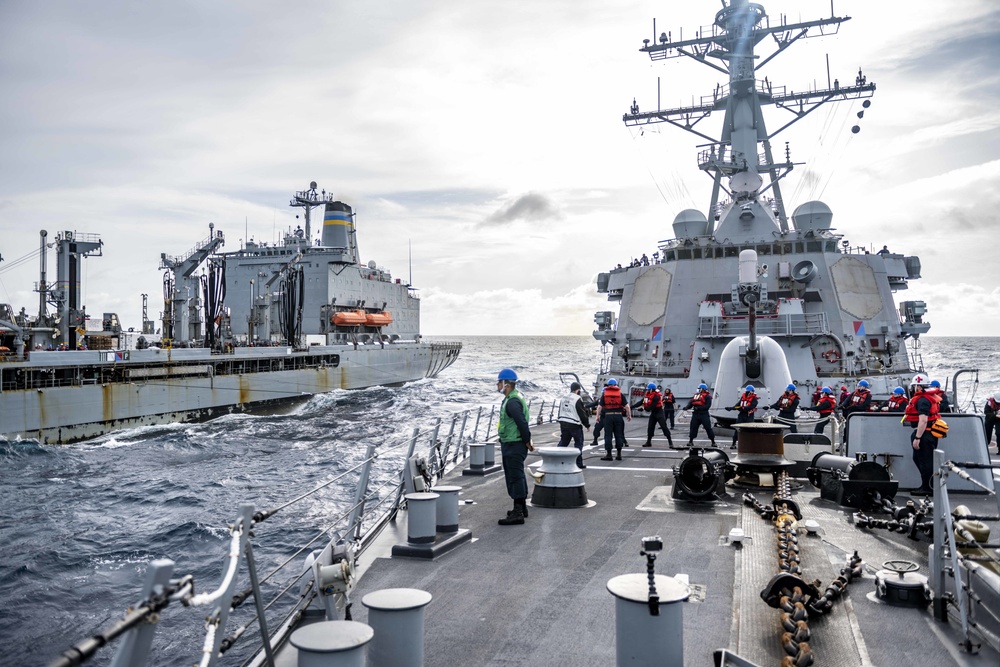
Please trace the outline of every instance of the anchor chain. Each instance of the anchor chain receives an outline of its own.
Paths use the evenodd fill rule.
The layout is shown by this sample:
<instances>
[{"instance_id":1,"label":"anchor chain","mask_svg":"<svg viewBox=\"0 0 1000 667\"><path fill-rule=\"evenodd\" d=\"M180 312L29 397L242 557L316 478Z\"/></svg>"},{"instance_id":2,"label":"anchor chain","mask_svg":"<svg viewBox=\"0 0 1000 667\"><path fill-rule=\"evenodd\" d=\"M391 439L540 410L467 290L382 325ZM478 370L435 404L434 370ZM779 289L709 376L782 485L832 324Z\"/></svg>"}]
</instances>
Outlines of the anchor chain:
<instances>
[{"instance_id":1,"label":"anchor chain","mask_svg":"<svg viewBox=\"0 0 1000 667\"><path fill-rule=\"evenodd\" d=\"M833 603L853 580L862 577L862 559L855 550L847 564L820 595L819 580L808 582L802 577L801 560L795 523L802 518L798 505L791 497L791 482L786 470L777 476L775 493L771 504L763 505L748 491L743 496L744 503L752 508L765 519L774 522L777 532L776 542L779 572L774 576L760 595L768 605L780 610L780 643L786 654L781 663L781 667L808 667L814 664L815 657L808 642L811 636L808 620L829 612L833 607Z\"/></svg>"},{"instance_id":2,"label":"anchor chain","mask_svg":"<svg viewBox=\"0 0 1000 667\"><path fill-rule=\"evenodd\" d=\"M918 539L918 532L925 534L929 537L933 537L933 521L925 519L933 508L932 501L925 499L916 504L911 500L901 507L885 500L878 508L890 514L893 519L881 519L873 517L863 512L857 512L854 516L854 524L861 528L877 528L906 534L910 539Z\"/></svg>"}]
</instances>

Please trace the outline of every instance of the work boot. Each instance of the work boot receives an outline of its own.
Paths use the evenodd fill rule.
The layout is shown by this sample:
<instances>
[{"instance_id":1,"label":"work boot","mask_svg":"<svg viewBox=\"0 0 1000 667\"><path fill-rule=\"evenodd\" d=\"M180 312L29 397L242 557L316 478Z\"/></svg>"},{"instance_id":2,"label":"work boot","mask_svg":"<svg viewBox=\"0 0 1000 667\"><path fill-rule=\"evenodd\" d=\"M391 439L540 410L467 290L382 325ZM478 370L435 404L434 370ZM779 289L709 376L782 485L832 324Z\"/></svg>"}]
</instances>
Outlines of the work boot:
<instances>
[{"instance_id":1,"label":"work boot","mask_svg":"<svg viewBox=\"0 0 1000 667\"><path fill-rule=\"evenodd\" d=\"M621 461L622 459L621 452L620 449L617 453L616 459L617 461Z\"/></svg>"},{"instance_id":2,"label":"work boot","mask_svg":"<svg viewBox=\"0 0 1000 667\"><path fill-rule=\"evenodd\" d=\"M608 454L602 457L600 457L600 460L605 461L609 461L614 460L609 452Z\"/></svg>"},{"instance_id":3,"label":"work boot","mask_svg":"<svg viewBox=\"0 0 1000 667\"><path fill-rule=\"evenodd\" d=\"M647 442L642 445L644 447L652 447L652 443L651 442Z\"/></svg>"},{"instance_id":4,"label":"work boot","mask_svg":"<svg viewBox=\"0 0 1000 667\"><path fill-rule=\"evenodd\" d=\"M514 500L515 504L515 511L519 509L524 518L528 518L529 514L527 506L526 499Z\"/></svg>"},{"instance_id":5,"label":"work boot","mask_svg":"<svg viewBox=\"0 0 1000 667\"><path fill-rule=\"evenodd\" d=\"M509 511L506 517L498 520L498 525L519 525L524 524L525 520L520 508L516 508L513 510Z\"/></svg>"},{"instance_id":6,"label":"work boot","mask_svg":"<svg viewBox=\"0 0 1000 667\"><path fill-rule=\"evenodd\" d=\"M686 446L689 447L693 447L694 445L693 440L689 440Z\"/></svg>"}]
</instances>

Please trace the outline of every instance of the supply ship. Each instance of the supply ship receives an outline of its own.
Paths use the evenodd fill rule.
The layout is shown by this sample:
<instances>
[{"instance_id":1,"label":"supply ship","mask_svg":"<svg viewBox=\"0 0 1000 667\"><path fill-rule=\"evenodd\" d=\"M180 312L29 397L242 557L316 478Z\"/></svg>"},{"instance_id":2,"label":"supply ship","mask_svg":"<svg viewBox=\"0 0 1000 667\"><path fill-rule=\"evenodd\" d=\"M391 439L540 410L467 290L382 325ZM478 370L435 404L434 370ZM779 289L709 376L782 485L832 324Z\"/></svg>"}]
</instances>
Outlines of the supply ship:
<instances>
[{"instance_id":1,"label":"supply ship","mask_svg":"<svg viewBox=\"0 0 1000 667\"><path fill-rule=\"evenodd\" d=\"M849 17L836 16L800 22L770 16L756 3L729 2L710 25L681 35L654 31L639 50L655 62L683 57L726 77L687 106L644 110L635 99L622 120L631 129L663 123L688 131L701 140L696 167L712 177L711 196L704 209L683 209L673 218L673 239L662 241L654 255L598 275L597 287L618 310L596 312L594 337L602 343L603 361L597 385L615 376L625 391L637 397L651 381L685 398L703 383L714 389L723 349L733 340L749 336L751 310L756 309L756 332L776 343L774 353L784 357L800 394L868 377L875 397L884 401L896 386L906 386L922 365L918 341L929 329L924 301L902 301L897 308L892 297L920 277L920 258L853 244L834 228L834 211L821 201L789 202L783 194L784 179L803 163L793 161L791 145L777 149L773 143L782 132L827 103L853 103L858 123L850 129L856 134L877 87L862 71L808 90L793 90L760 71L802 39L835 34ZM752 306L741 301L736 280L741 251L752 250L758 258L760 290ZM786 386L770 383L759 366L741 379L754 384L764 401L774 402ZM723 117L720 133L714 138L706 127L713 113ZM839 224L861 231L865 220L850 220ZM774 108L777 121L769 126L763 112ZM736 399L736 393L726 393L724 400Z\"/></svg>"},{"instance_id":2,"label":"supply ship","mask_svg":"<svg viewBox=\"0 0 1000 667\"><path fill-rule=\"evenodd\" d=\"M105 313L95 330L81 302L81 269L84 258L100 256L104 244L98 235L66 231L57 234L54 243L57 260L56 281L47 281L48 232L40 232L39 304L37 316L0 303L0 437L61 444L95 437L116 430L164 423L202 420L230 413L280 409L322 392L402 383L436 375L458 359L460 343L422 341L420 333L420 301L413 288L373 261L360 263L353 209L313 183L293 195L289 205L302 211L306 227L288 231L274 246L249 240L238 251L224 252L225 234L209 225L209 235L180 257L162 254L164 308L159 329L148 317L143 294L143 327L137 337L123 331L117 313ZM312 237L311 211L322 206L322 229L318 240Z\"/></svg>"}]
</instances>

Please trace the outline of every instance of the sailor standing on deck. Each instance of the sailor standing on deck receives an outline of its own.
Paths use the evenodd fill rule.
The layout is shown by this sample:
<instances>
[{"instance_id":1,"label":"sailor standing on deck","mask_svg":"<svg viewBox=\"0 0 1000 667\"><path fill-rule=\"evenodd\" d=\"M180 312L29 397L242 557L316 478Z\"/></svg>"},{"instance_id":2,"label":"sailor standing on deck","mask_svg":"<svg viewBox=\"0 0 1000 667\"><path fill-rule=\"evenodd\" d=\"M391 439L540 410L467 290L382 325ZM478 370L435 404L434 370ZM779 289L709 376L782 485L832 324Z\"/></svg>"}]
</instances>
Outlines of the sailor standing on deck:
<instances>
[{"instance_id":1,"label":"sailor standing on deck","mask_svg":"<svg viewBox=\"0 0 1000 667\"><path fill-rule=\"evenodd\" d=\"M988 447L995 434L998 448L998 454L1000 454L1000 392L997 392L995 395L987 399L984 406L985 428L985 436Z\"/></svg>"},{"instance_id":2,"label":"sailor standing on deck","mask_svg":"<svg viewBox=\"0 0 1000 667\"><path fill-rule=\"evenodd\" d=\"M808 410L814 411L819 413L819 420L816 425L814 431L815 434L822 434L826 425L825 418L829 418L834 412L836 408L836 402L833 396L833 390L829 387L823 387L819 400L814 407L806 408Z\"/></svg>"},{"instance_id":3,"label":"sailor standing on deck","mask_svg":"<svg viewBox=\"0 0 1000 667\"><path fill-rule=\"evenodd\" d=\"M629 405L622 395L616 379L612 378L607 381L607 385L598 403L596 419L600 420L603 416L606 455L600 460L608 461L612 460L612 438L614 438L617 453L616 460L622 460L621 451L624 444L625 417L631 422L631 411Z\"/></svg>"},{"instance_id":4,"label":"sailor standing on deck","mask_svg":"<svg viewBox=\"0 0 1000 667\"><path fill-rule=\"evenodd\" d=\"M668 429L664 409L664 398L658 389L656 384L651 382L647 386L646 392L641 402L642 407L649 412L649 417L647 431L647 439L642 447L652 447L652 438L657 424L659 424L661 430L668 441L668 446L673 449L672 438Z\"/></svg>"},{"instance_id":5,"label":"sailor standing on deck","mask_svg":"<svg viewBox=\"0 0 1000 667\"><path fill-rule=\"evenodd\" d=\"M882 408L882 411L887 412L904 412L908 401L903 388L899 386L893 390L893 393Z\"/></svg>"},{"instance_id":6,"label":"sailor standing on deck","mask_svg":"<svg viewBox=\"0 0 1000 667\"><path fill-rule=\"evenodd\" d=\"M858 382L857 389L844 400L842 407L843 415L845 419L844 440L848 440L849 419L850 414L866 412L871 408L872 396L869 388L870 384L867 380L863 379Z\"/></svg>"},{"instance_id":7,"label":"sailor standing on deck","mask_svg":"<svg viewBox=\"0 0 1000 667\"><path fill-rule=\"evenodd\" d=\"M503 467L508 495L513 499L513 509L497 522L501 525L510 525L523 524L528 514L526 503L528 489L524 469L527 453L533 450L528 422L529 414L527 404L516 389L517 375L512 369L506 368L500 371L497 378L497 391L504 395L500 410L498 429Z\"/></svg>"},{"instance_id":8,"label":"sailor standing on deck","mask_svg":"<svg viewBox=\"0 0 1000 667\"><path fill-rule=\"evenodd\" d=\"M913 460L921 476L921 486L910 492L914 495L930 495L933 491L930 485L934 470L933 463L933 453L937 447L937 438L932 432L931 426L938 420L940 412L940 394L938 389L920 383L914 385L914 394L905 410L904 421L915 428L910 437L911 445L913 449Z\"/></svg>"},{"instance_id":9,"label":"sailor standing on deck","mask_svg":"<svg viewBox=\"0 0 1000 667\"><path fill-rule=\"evenodd\" d=\"M754 414L758 406L759 399L755 392L754 386L747 384L745 389L736 405L726 408L728 411L737 410L738 414L736 420L736 424L751 423L754 421ZM739 429L734 428L731 449L735 449L737 444Z\"/></svg>"},{"instance_id":10,"label":"sailor standing on deck","mask_svg":"<svg viewBox=\"0 0 1000 667\"><path fill-rule=\"evenodd\" d=\"M948 413L952 412L949 400L948 399L947 392L941 389L941 383L937 380L932 380L929 387L938 389L940 398L940 413Z\"/></svg>"},{"instance_id":11,"label":"sailor standing on deck","mask_svg":"<svg viewBox=\"0 0 1000 667\"><path fill-rule=\"evenodd\" d=\"M696 393L689 402L683 409L686 410L693 410L692 415L689 433L689 442L686 444L690 447L694 446L694 439L697 435L699 426L704 426L706 432L711 442L713 447L716 445L709 412L712 402L712 396L706 384L700 383Z\"/></svg>"},{"instance_id":12,"label":"sailor standing on deck","mask_svg":"<svg viewBox=\"0 0 1000 667\"><path fill-rule=\"evenodd\" d=\"M584 443L584 428L590 430L589 416L581 397L582 385L576 381L570 384L570 393L563 397L560 402L557 420L560 427L560 439L558 443L558 447L566 447L572 439L576 447L580 452L576 462L578 467L585 468L583 461L582 454Z\"/></svg>"},{"instance_id":13,"label":"sailor standing on deck","mask_svg":"<svg viewBox=\"0 0 1000 667\"><path fill-rule=\"evenodd\" d=\"M800 402L800 398L796 391L796 386L793 384L788 384L784 393L779 398L770 408L778 410L778 415L782 422L789 424L791 433L797 433L797 429L795 421L795 414Z\"/></svg>"},{"instance_id":14,"label":"sailor standing on deck","mask_svg":"<svg viewBox=\"0 0 1000 667\"><path fill-rule=\"evenodd\" d=\"M675 427L675 412L676 398L669 387L663 390L662 388L664 413L665 418L669 423L669 427L672 431Z\"/></svg>"}]
</instances>

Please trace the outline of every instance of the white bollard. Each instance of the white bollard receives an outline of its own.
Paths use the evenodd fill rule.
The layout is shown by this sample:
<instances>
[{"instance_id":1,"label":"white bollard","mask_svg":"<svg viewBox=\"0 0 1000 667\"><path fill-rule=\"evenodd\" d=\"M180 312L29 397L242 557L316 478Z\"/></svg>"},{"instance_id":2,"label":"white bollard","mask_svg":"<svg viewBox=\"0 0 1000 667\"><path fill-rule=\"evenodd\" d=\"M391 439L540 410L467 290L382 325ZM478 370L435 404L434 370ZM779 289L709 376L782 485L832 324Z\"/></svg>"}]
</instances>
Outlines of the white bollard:
<instances>
[{"instance_id":1,"label":"white bollard","mask_svg":"<svg viewBox=\"0 0 1000 667\"><path fill-rule=\"evenodd\" d=\"M369 625L357 622L337 620L320 622L307 625L295 631L290 638L290 642L298 651L297 667L365 667L366 659L365 653L366 645L373 639L374 631Z\"/></svg>"},{"instance_id":2,"label":"white bollard","mask_svg":"<svg viewBox=\"0 0 1000 667\"><path fill-rule=\"evenodd\" d=\"M607 589L616 599L616 664L621 667L684 667L683 636L683 612L681 603L691 595L689 587L675 579L664 575L655 575L654 581L658 599L658 615L651 615L649 603L649 582L647 574L628 574L615 577L608 581Z\"/></svg>"},{"instance_id":3,"label":"white bollard","mask_svg":"<svg viewBox=\"0 0 1000 667\"><path fill-rule=\"evenodd\" d=\"M368 622L375 632L368 654L368 667L424 667L424 607L432 601L432 594L418 589L396 588L369 593L362 598L362 603L368 610Z\"/></svg>"}]
</instances>

